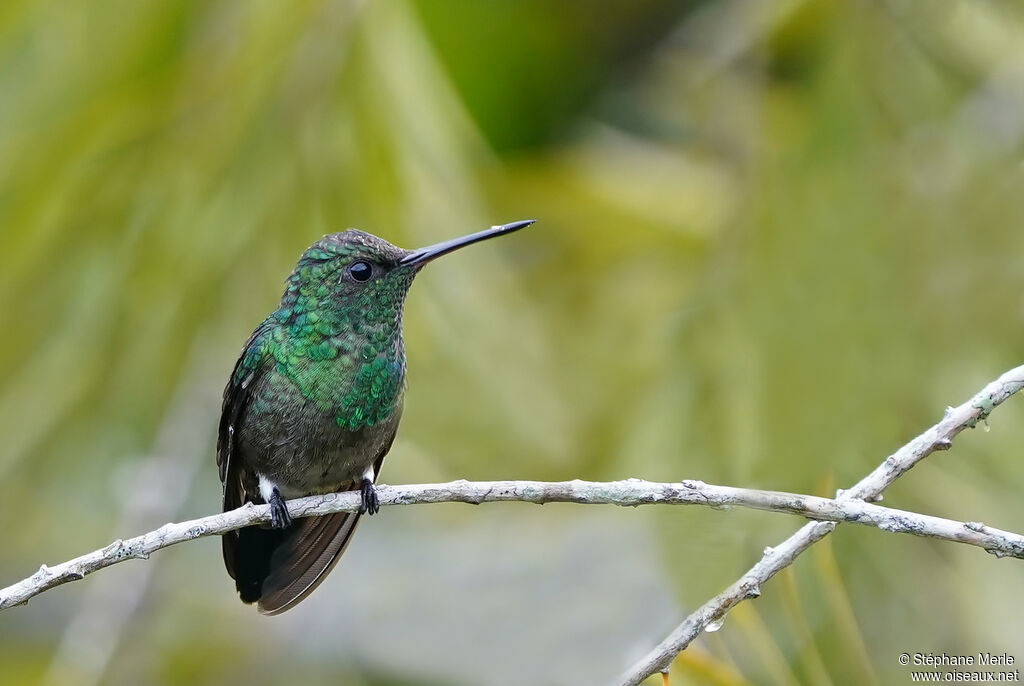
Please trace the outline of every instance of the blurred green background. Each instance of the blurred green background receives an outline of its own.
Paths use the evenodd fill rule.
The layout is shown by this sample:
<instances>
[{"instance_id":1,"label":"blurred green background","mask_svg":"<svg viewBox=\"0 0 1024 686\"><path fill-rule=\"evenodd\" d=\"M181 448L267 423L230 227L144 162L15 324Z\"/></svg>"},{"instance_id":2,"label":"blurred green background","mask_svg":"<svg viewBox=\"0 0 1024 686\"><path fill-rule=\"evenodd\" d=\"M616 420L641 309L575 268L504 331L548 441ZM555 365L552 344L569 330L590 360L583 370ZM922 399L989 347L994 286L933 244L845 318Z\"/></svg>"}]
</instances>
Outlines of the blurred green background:
<instances>
[{"instance_id":1,"label":"blurred green background","mask_svg":"<svg viewBox=\"0 0 1024 686\"><path fill-rule=\"evenodd\" d=\"M524 232L459 253L425 270L409 296L405 326L410 372L404 423L381 480L386 483L465 479L682 479L825 494L859 479L891 452L1024 357L1024 8L1016 1L820 0L688 2L317 1L3 0L0 11L0 585L108 542L220 508L213 449L221 389L246 335L277 303L285 277L303 249L322 234L354 225L410 248L527 216L541 220ZM363 526L343 562L310 600L280 618L263 618L237 601L214 538L179 546L45 594L0 617L0 684L340 684L392 686L608 683L693 608L732 581L801 521L767 513L655 507L636 509L509 505L388 508ZM886 684L908 682L899 652L1022 652L1024 567L968 548L844 526L677 659L672 684ZM885 504L1024 532L1024 406L1018 398L994 414L991 432L971 431L905 476L886 495Z\"/></svg>"}]
</instances>

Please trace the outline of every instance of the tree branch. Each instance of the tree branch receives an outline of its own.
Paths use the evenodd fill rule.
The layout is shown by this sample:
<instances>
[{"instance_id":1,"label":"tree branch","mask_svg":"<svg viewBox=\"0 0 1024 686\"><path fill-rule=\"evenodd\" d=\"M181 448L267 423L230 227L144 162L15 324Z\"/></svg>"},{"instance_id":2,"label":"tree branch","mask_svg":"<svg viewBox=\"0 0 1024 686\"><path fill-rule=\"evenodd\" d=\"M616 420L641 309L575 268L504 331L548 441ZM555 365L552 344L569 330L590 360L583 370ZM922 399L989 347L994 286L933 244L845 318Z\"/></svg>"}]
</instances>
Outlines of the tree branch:
<instances>
[{"instance_id":1,"label":"tree branch","mask_svg":"<svg viewBox=\"0 0 1024 686\"><path fill-rule=\"evenodd\" d=\"M377 487L381 506L453 502L472 503L520 501L540 504L559 502L629 506L653 504L699 505L722 509L734 506L803 516L811 519L864 524L888 531L953 541L980 547L999 556L1024 557L1024 536L974 523L965 523L893 509L851 499L839 500L790 493L719 486L688 480L678 483L657 483L633 479L613 482L542 482L520 481L477 482L457 481L451 483ZM147 558L152 552L175 544L270 521L268 505L250 505L232 511L180 523L167 524L154 531L125 541L118 540L103 548L50 568L44 565L35 574L0 591L0 610L27 602L31 597L64 583L80 579L97 570L134 558ZM357 491L314 496L288 501L291 517L307 517L359 509L360 499Z\"/></svg>"},{"instance_id":2,"label":"tree branch","mask_svg":"<svg viewBox=\"0 0 1024 686\"><path fill-rule=\"evenodd\" d=\"M622 686L636 686L656 672L666 673L673 659L711 624L721 621L729 610L747 598L757 597L763 584L782 569L791 564L803 551L832 532L838 520L807 524L779 545L766 549L760 561L738 580L687 617L674 631L646 656L632 666L621 678ZM837 502L843 504L860 501L880 500L881 493L899 477L934 451L950 449L953 438L966 428L973 428L978 421L985 421L992 410L1024 387L1024 364L1008 371L960 406L947 408L945 415L941 421L905 445L881 463L876 469L850 489L837 493ZM983 527L976 523L965 523L966 528Z\"/></svg>"}]
</instances>

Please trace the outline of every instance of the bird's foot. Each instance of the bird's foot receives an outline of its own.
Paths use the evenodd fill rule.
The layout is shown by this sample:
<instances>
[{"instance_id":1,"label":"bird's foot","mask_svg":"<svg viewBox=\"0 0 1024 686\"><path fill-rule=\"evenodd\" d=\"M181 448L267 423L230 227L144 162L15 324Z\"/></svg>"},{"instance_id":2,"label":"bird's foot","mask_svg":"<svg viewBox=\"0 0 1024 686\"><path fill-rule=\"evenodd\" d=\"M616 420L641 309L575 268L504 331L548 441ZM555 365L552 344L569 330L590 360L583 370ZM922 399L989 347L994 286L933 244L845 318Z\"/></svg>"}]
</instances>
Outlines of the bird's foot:
<instances>
[{"instance_id":1,"label":"bird's foot","mask_svg":"<svg viewBox=\"0 0 1024 686\"><path fill-rule=\"evenodd\" d=\"M271 511L271 527L275 529L283 529L291 526L292 520L288 512L286 504L279 490L275 487L272 492L269 503Z\"/></svg>"},{"instance_id":2,"label":"bird's foot","mask_svg":"<svg viewBox=\"0 0 1024 686\"><path fill-rule=\"evenodd\" d=\"M379 501L373 481L368 478L363 478L360 486L361 502L359 510L359 514L367 514L371 515L376 514L379 510Z\"/></svg>"}]
</instances>

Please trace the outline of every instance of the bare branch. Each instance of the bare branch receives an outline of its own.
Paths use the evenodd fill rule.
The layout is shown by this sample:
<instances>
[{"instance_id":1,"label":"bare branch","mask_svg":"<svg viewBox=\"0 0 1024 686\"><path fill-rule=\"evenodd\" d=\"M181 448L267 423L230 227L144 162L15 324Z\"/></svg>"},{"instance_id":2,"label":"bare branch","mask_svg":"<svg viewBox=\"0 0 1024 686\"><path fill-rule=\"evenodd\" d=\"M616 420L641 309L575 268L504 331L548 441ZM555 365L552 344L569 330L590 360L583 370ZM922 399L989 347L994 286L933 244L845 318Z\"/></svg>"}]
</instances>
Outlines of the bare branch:
<instances>
[{"instance_id":1,"label":"bare branch","mask_svg":"<svg viewBox=\"0 0 1024 686\"><path fill-rule=\"evenodd\" d=\"M778 572L793 562L803 551L832 532L838 520L807 524L779 545L766 549L760 561L738 580L687 617L674 631L646 656L632 666L621 678L622 686L636 686L655 672L667 672L672 660L712 623L721 621L729 610L747 598L757 597L763 584ZM837 501L843 504L859 500L879 500L882 492L899 477L934 451L948 449L954 437L967 428L973 428L978 421L985 421L992 410L1024 387L1024 365L1007 371L962 405L948 408L942 420L888 457L874 471L851 488L838 494ZM985 528L979 523L965 523L966 528Z\"/></svg>"},{"instance_id":2,"label":"bare branch","mask_svg":"<svg viewBox=\"0 0 1024 686\"><path fill-rule=\"evenodd\" d=\"M690 479L679 483L658 483L632 479L613 482L542 482L520 481L477 482L457 481L452 483L377 487L381 506L455 502L475 504L508 501L543 503L609 504L623 506L654 504L699 505L722 509L732 506L798 515L817 520L860 523L887 531L942 539L977 546L1001 556L1024 558L1024 536L973 523L965 523L883 507L852 499L839 500L789 493L710 485ZM44 566L32 576L0 591L0 610L23 603L41 592L128 559L148 557L152 552L175 544L269 521L269 506L250 506L182 523L167 524L154 531L110 545L51 568ZM314 496L288 501L291 517L308 517L358 509L360 501L357 491Z\"/></svg>"}]
</instances>

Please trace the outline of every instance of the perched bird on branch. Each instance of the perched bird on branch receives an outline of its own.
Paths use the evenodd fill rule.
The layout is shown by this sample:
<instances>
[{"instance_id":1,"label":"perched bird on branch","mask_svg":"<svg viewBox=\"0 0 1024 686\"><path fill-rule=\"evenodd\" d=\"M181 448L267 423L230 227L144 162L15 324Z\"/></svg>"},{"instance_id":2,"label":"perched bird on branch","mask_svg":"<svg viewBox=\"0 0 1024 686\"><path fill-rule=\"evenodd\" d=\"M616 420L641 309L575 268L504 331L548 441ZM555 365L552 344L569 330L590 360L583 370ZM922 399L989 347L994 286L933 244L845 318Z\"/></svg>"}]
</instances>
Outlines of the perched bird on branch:
<instances>
[{"instance_id":1,"label":"perched bird on branch","mask_svg":"<svg viewBox=\"0 0 1024 686\"><path fill-rule=\"evenodd\" d=\"M277 614L294 607L322 582L347 547L362 513L373 514L379 509L374 485L400 421L405 381L406 360L402 334L402 314L406 294L418 271L430 261L465 246L526 227L533 222L529 220L507 224L417 250L406 251L370 234L353 230L327 235L306 250L289 278L279 307L255 329L242 351L224 393L217 452L225 512L247 503L270 503L273 521L269 527L249 527L222 535L224 563L244 603L257 602L260 613ZM291 521L285 502L288 498L357 489L362 493L359 513L342 513Z\"/></svg>"}]
</instances>

